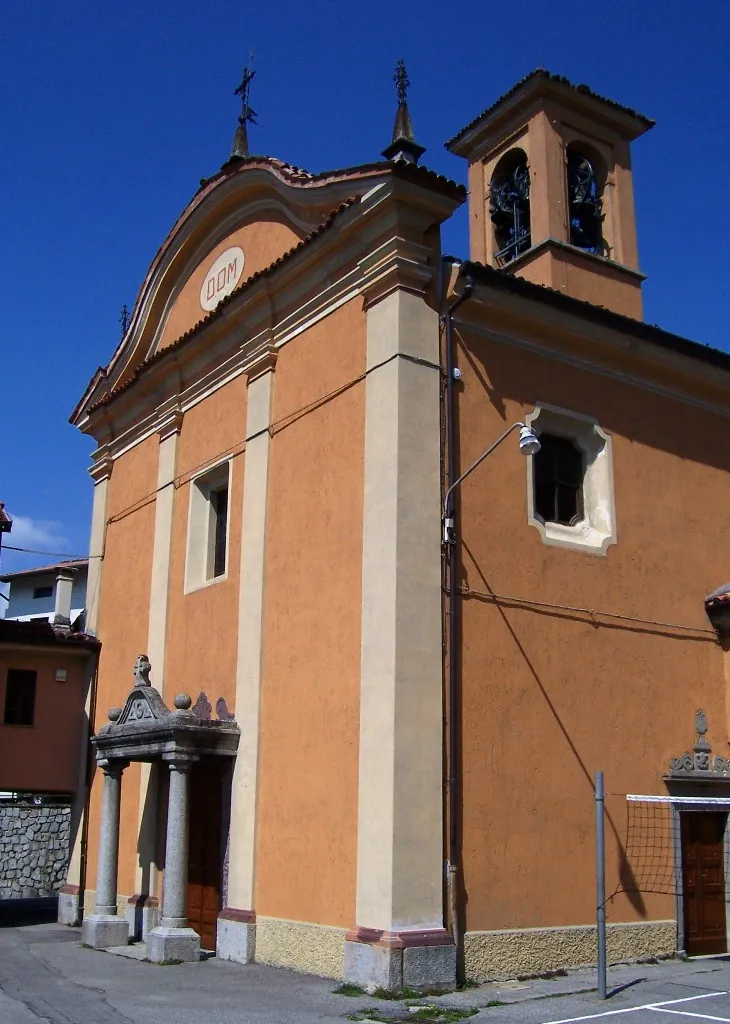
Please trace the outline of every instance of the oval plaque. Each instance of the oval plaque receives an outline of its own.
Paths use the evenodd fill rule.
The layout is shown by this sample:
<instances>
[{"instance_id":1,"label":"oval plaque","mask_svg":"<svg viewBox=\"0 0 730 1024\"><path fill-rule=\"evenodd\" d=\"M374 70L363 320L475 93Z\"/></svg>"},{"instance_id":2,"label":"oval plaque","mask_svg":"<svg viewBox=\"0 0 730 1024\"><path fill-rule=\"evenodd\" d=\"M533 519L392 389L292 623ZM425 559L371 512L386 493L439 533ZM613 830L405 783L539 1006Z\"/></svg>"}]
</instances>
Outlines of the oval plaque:
<instances>
[{"instance_id":1,"label":"oval plaque","mask_svg":"<svg viewBox=\"0 0 730 1024\"><path fill-rule=\"evenodd\" d=\"M240 279L244 268L244 253L240 247L231 247L222 253L213 263L206 274L200 292L200 303L202 308L207 311L213 311L221 300L232 293Z\"/></svg>"}]
</instances>

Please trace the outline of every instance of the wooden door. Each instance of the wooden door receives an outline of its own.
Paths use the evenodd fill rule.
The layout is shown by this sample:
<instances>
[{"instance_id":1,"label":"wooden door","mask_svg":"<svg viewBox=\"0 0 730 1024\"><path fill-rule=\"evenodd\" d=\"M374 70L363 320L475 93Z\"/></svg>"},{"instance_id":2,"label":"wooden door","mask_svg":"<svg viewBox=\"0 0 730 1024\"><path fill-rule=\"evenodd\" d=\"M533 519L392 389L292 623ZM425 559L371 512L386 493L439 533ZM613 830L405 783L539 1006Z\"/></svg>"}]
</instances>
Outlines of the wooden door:
<instances>
[{"instance_id":1,"label":"wooden door","mask_svg":"<svg viewBox=\"0 0 730 1024\"><path fill-rule=\"evenodd\" d=\"M682 812L680 817L681 829L685 949L688 955L727 953L724 853L724 837L728 814L720 812Z\"/></svg>"},{"instance_id":2,"label":"wooden door","mask_svg":"<svg viewBox=\"0 0 730 1024\"><path fill-rule=\"evenodd\" d=\"M202 949L215 951L217 918L221 909L222 843L222 811L223 783L221 767L217 762L198 764L191 769L190 784L187 908L189 924L200 936Z\"/></svg>"}]
</instances>

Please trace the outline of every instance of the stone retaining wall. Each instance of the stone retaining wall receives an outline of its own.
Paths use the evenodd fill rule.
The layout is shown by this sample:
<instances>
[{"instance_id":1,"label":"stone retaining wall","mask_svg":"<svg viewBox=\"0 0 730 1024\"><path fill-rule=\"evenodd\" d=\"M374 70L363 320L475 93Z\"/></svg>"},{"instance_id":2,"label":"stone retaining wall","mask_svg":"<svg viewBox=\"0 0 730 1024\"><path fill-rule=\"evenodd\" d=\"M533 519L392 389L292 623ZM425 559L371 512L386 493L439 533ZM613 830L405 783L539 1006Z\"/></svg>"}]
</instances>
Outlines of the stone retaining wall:
<instances>
[{"instance_id":1,"label":"stone retaining wall","mask_svg":"<svg viewBox=\"0 0 730 1024\"><path fill-rule=\"evenodd\" d=\"M39 805L29 802L0 803L0 899L27 898L54 896L64 883L69 851L71 807L69 802L51 801L47 798Z\"/></svg>"}]
</instances>

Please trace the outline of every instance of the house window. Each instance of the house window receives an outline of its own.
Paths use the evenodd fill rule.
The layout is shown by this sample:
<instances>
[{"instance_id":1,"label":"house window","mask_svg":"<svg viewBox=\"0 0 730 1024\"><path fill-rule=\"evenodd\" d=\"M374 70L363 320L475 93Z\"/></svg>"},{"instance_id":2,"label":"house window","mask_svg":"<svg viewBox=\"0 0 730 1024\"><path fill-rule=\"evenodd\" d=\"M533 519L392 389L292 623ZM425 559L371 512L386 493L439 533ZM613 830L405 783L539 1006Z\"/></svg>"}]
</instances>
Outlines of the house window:
<instances>
[{"instance_id":1,"label":"house window","mask_svg":"<svg viewBox=\"0 0 730 1024\"><path fill-rule=\"evenodd\" d=\"M4 719L4 724L30 726L34 725L34 715L36 684L36 671L27 670L9 669L7 674Z\"/></svg>"},{"instance_id":2,"label":"house window","mask_svg":"<svg viewBox=\"0 0 730 1024\"><path fill-rule=\"evenodd\" d=\"M525 418L525 422L539 435L541 451L527 458L527 522L539 531L545 544L565 547L591 554L605 555L609 547L617 541L612 466L612 439L591 417L539 403Z\"/></svg>"},{"instance_id":3,"label":"house window","mask_svg":"<svg viewBox=\"0 0 730 1024\"><path fill-rule=\"evenodd\" d=\"M33 589L33 599L45 599L53 597L53 586L38 586Z\"/></svg>"},{"instance_id":4,"label":"house window","mask_svg":"<svg viewBox=\"0 0 730 1024\"><path fill-rule=\"evenodd\" d=\"M191 481L188 529L185 589L188 592L226 578L228 566L229 503L231 463L228 461L196 477Z\"/></svg>"},{"instance_id":5,"label":"house window","mask_svg":"<svg viewBox=\"0 0 730 1024\"><path fill-rule=\"evenodd\" d=\"M540 436L541 450L533 457L535 513L545 521L571 526L583 519L584 505L583 495L584 465L584 456L572 439L543 432Z\"/></svg>"}]
</instances>

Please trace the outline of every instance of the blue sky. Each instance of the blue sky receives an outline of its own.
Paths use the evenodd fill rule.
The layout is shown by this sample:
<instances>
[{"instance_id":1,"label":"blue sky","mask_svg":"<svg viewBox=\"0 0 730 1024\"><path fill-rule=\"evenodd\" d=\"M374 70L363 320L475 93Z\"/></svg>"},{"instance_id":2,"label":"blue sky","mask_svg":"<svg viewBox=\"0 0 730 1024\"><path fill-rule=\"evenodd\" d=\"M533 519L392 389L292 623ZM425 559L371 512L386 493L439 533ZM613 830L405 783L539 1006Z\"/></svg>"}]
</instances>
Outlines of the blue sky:
<instances>
[{"instance_id":1,"label":"blue sky","mask_svg":"<svg viewBox=\"0 0 730 1024\"><path fill-rule=\"evenodd\" d=\"M251 148L315 171L376 160L390 136L395 109L392 76L395 59L405 57L412 85L409 100L417 137L428 148L423 163L462 182L466 166L441 144L536 65L545 67L655 118L658 126L634 145L635 191L647 321L716 347L730 349L727 327L728 197L727 64L730 6L713 0L615 0L611 3L522 0L452 4L430 0L372 0L368 4L314 0L299 4L196 3L191 0L25 0L4 5L1 39L0 158L3 270L0 276L0 381L4 436L0 496L17 520L10 543L56 552L86 552L92 488L86 471L93 443L67 424L68 417L97 365L106 363L118 340L121 303L132 304L142 277L164 236L203 178L216 171L229 152L239 106L232 94L252 46L257 72L251 100L260 120L250 131ZM467 256L466 219L462 214L446 229L445 250ZM44 556L3 552L3 572L53 560Z\"/></svg>"}]
</instances>

